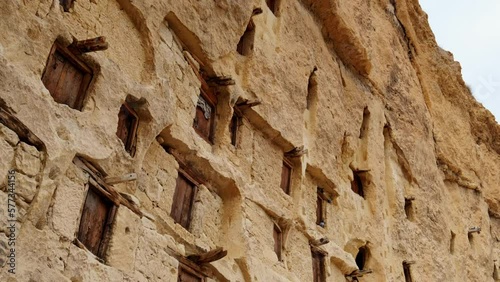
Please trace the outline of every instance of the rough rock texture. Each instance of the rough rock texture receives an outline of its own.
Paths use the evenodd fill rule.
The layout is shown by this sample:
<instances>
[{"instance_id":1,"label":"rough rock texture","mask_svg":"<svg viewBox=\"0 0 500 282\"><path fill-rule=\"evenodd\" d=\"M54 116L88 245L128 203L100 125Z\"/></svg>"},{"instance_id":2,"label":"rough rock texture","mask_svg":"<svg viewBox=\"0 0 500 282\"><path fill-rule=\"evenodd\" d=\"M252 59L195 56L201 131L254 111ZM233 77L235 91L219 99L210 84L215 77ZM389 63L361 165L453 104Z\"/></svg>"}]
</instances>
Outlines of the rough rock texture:
<instances>
[{"instance_id":1,"label":"rough rock texture","mask_svg":"<svg viewBox=\"0 0 500 282\"><path fill-rule=\"evenodd\" d=\"M476 102L462 80L460 66L449 52L440 49L417 0L279 0L274 14L263 0L138 1L120 0L77 0L65 13L58 0L8 1L0 3L0 203L0 281L177 281L180 256L202 253L220 246L229 252L223 259L205 265L211 274L207 281L313 281L310 241L328 236L330 242L319 247L325 252L326 281L353 281L348 275L358 269L355 258L362 245L369 249L365 268L373 270L358 281L404 281L403 261L410 261L413 281L500 281L500 128L491 114ZM90 176L72 162L76 155L89 161L110 177L135 172L138 180L113 185L114 189L132 199L140 214L123 204L117 209L106 254L102 260L75 243ZM68 45L74 36L80 40L106 35L109 50L84 54L82 59L96 70L81 112L55 102L41 80L49 51L56 40ZM187 60L193 56L210 76L230 76L236 83L219 88L213 145L201 138L192 127L201 84ZM166 151L165 146L175 149L186 166L203 180L198 189L188 230L175 223L170 214L181 160ZM132 158L116 134L119 109L127 97L143 98L148 102L140 111L136 154ZM16 171L17 216L16 275L10 274L3 254L7 254L7 174L10 168ZM291 195L285 195L280 187L283 153L303 145L308 153L292 160ZM229 126L235 102L260 99L261 104L244 111L236 146L231 145ZM326 206L326 227L316 225L317 186L324 188L334 201ZM236 48L252 17L255 28L252 53L245 56L239 55ZM273 227L276 223L283 231L283 254L280 262L274 250ZM364 199L350 190L355 170L363 170ZM481 227L481 232L468 235L470 227Z\"/></svg>"}]
</instances>

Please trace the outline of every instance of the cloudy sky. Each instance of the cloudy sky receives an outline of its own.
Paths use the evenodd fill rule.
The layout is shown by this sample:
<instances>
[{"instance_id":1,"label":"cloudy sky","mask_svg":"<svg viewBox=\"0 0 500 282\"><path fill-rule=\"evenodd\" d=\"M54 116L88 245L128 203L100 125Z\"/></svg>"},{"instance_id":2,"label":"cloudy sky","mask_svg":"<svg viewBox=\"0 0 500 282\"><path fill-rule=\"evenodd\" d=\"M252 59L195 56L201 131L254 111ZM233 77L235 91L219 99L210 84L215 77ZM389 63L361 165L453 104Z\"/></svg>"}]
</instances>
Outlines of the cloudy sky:
<instances>
[{"instance_id":1,"label":"cloudy sky","mask_svg":"<svg viewBox=\"0 0 500 282\"><path fill-rule=\"evenodd\" d=\"M452 52L456 60L461 63L463 76L466 83L471 86L475 97L480 102L496 116L496 120L500 123L500 0L494 0L420 0L420 4L429 16L429 21L434 32L438 43L442 48Z\"/></svg>"}]
</instances>

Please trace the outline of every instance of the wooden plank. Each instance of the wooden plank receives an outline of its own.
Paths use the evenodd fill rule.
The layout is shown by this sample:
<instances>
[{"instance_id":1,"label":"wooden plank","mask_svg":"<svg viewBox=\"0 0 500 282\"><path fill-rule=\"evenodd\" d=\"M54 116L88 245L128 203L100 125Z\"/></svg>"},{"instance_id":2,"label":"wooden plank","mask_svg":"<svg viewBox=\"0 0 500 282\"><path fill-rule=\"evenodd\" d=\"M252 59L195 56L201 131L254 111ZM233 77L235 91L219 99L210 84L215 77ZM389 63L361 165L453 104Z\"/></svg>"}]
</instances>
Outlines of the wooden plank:
<instances>
[{"instance_id":1,"label":"wooden plank","mask_svg":"<svg viewBox=\"0 0 500 282\"><path fill-rule=\"evenodd\" d=\"M189 229L194 202L196 187L193 183L188 183L185 187L185 192L183 201L182 206L182 211L181 224L185 229Z\"/></svg>"},{"instance_id":2,"label":"wooden plank","mask_svg":"<svg viewBox=\"0 0 500 282\"><path fill-rule=\"evenodd\" d=\"M78 235L78 239L95 255L99 256L99 250L104 231L108 213L112 205L111 203L106 201L101 197L90 187L88 190L82 214Z\"/></svg>"},{"instance_id":3,"label":"wooden plank","mask_svg":"<svg viewBox=\"0 0 500 282\"><path fill-rule=\"evenodd\" d=\"M174 192L171 210L170 214L176 223L181 224L183 204L184 202L184 197L186 189L187 183L185 178L184 178L182 174L179 174L177 179L176 182L176 188Z\"/></svg>"},{"instance_id":4,"label":"wooden plank","mask_svg":"<svg viewBox=\"0 0 500 282\"><path fill-rule=\"evenodd\" d=\"M364 197L364 192L362 180L358 173L359 172L353 172L354 179L353 180L351 183L351 187L352 191L361 196Z\"/></svg>"},{"instance_id":5,"label":"wooden plank","mask_svg":"<svg viewBox=\"0 0 500 282\"><path fill-rule=\"evenodd\" d=\"M68 49L78 54L91 52L100 51L108 49L109 45L106 41L106 37L102 36L90 39L82 40L79 41L74 38L72 44L68 46Z\"/></svg>"},{"instance_id":6,"label":"wooden plank","mask_svg":"<svg viewBox=\"0 0 500 282\"><path fill-rule=\"evenodd\" d=\"M135 173L129 173L121 176L115 177L106 177L104 180L106 184L111 185L119 183L121 183L136 180L137 178L137 174Z\"/></svg>"},{"instance_id":7,"label":"wooden plank","mask_svg":"<svg viewBox=\"0 0 500 282\"><path fill-rule=\"evenodd\" d=\"M285 160L284 159L282 167L281 180L280 186L286 194L290 194L290 188L291 180L292 168L290 164Z\"/></svg>"},{"instance_id":8,"label":"wooden plank","mask_svg":"<svg viewBox=\"0 0 500 282\"><path fill-rule=\"evenodd\" d=\"M111 205L107 213L106 221L103 232L100 246L97 255L104 260L109 243L111 239L111 232L112 226L114 222L118 206L114 205Z\"/></svg>"},{"instance_id":9,"label":"wooden plank","mask_svg":"<svg viewBox=\"0 0 500 282\"><path fill-rule=\"evenodd\" d=\"M62 71L66 61L62 55L58 53L55 45L54 45L48 57L47 61L42 77L42 82L54 98L56 87L60 78Z\"/></svg>"},{"instance_id":10,"label":"wooden plank","mask_svg":"<svg viewBox=\"0 0 500 282\"><path fill-rule=\"evenodd\" d=\"M217 248L205 253L197 255L191 255L187 257L187 258L195 263L199 264L208 263L218 260L226 256L228 252L221 247L219 247Z\"/></svg>"},{"instance_id":11,"label":"wooden plank","mask_svg":"<svg viewBox=\"0 0 500 282\"><path fill-rule=\"evenodd\" d=\"M281 230L275 224L273 230L274 246L274 250L277 255L279 261L282 261L282 239L283 239Z\"/></svg>"}]
</instances>

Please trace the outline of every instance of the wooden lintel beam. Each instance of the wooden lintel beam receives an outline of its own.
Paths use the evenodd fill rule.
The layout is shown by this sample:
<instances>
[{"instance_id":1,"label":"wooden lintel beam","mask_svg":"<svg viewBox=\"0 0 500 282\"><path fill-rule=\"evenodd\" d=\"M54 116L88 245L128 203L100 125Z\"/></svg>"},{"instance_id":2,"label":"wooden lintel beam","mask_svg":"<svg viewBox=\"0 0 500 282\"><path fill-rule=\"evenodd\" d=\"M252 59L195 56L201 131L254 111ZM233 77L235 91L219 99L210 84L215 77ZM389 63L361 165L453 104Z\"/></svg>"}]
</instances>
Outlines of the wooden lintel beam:
<instances>
[{"instance_id":1,"label":"wooden lintel beam","mask_svg":"<svg viewBox=\"0 0 500 282\"><path fill-rule=\"evenodd\" d=\"M236 83L234 79L233 79L229 76L219 76L217 77L210 77L207 79L207 83L210 85L224 86L235 85Z\"/></svg>"},{"instance_id":2,"label":"wooden lintel beam","mask_svg":"<svg viewBox=\"0 0 500 282\"><path fill-rule=\"evenodd\" d=\"M481 231L481 227L471 227L470 229L469 227L468 234L478 233L479 235Z\"/></svg>"},{"instance_id":3,"label":"wooden lintel beam","mask_svg":"<svg viewBox=\"0 0 500 282\"><path fill-rule=\"evenodd\" d=\"M373 270L369 269L365 269L367 270L356 270L351 273L351 274L345 276L353 278L362 277L365 275L373 272Z\"/></svg>"},{"instance_id":4,"label":"wooden lintel beam","mask_svg":"<svg viewBox=\"0 0 500 282\"><path fill-rule=\"evenodd\" d=\"M68 47L72 52L80 54L85 53L106 50L109 46L104 36L99 36L101 37L91 38L93 39L80 40L80 41L73 37L73 41Z\"/></svg>"},{"instance_id":5,"label":"wooden lintel beam","mask_svg":"<svg viewBox=\"0 0 500 282\"><path fill-rule=\"evenodd\" d=\"M246 99L246 100L239 102L234 106L240 110L242 110L263 104L262 103L261 101L257 99L258 100L250 100Z\"/></svg>"},{"instance_id":6,"label":"wooden lintel beam","mask_svg":"<svg viewBox=\"0 0 500 282\"><path fill-rule=\"evenodd\" d=\"M323 238L312 240L310 240L310 245L315 246L325 245L326 244L330 242L330 240L326 237L321 237Z\"/></svg>"},{"instance_id":7,"label":"wooden lintel beam","mask_svg":"<svg viewBox=\"0 0 500 282\"><path fill-rule=\"evenodd\" d=\"M285 153L285 156L290 158L294 158L303 156L303 155L307 154L308 150L309 149L305 149L303 145L302 146L296 147L293 149Z\"/></svg>"},{"instance_id":8,"label":"wooden lintel beam","mask_svg":"<svg viewBox=\"0 0 500 282\"><path fill-rule=\"evenodd\" d=\"M202 254L196 255L191 255L186 258L197 264L201 264L208 263L218 260L226 256L227 254L227 250L225 250L221 247L219 247L215 249Z\"/></svg>"},{"instance_id":9,"label":"wooden lintel beam","mask_svg":"<svg viewBox=\"0 0 500 282\"><path fill-rule=\"evenodd\" d=\"M115 177L107 177L104 179L105 183L110 185L136 180L137 178L137 174L135 173L129 173L124 175Z\"/></svg>"}]
</instances>

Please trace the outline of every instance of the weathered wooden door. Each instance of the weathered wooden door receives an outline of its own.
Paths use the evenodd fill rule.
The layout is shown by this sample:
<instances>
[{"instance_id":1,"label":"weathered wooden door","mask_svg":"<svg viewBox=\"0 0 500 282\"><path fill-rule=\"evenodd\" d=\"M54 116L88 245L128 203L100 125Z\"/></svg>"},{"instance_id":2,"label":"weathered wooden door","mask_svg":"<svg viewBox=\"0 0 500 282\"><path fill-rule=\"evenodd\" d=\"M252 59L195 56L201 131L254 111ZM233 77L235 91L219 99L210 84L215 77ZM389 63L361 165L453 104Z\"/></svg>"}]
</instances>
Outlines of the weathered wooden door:
<instances>
[{"instance_id":1,"label":"weathered wooden door","mask_svg":"<svg viewBox=\"0 0 500 282\"><path fill-rule=\"evenodd\" d=\"M177 180L176 186L176 190L175 190L172 204L171 215L175 222L188 229L190 224L191 219L192 205L193 205L196 186L191 182L181 173L179 173Z\"/></svg>"},{"instance_id":2,"label":"weathered wooden door","mask_svg":"<svg viewBox=\"0 0 500 282\"><path fill-rule=\"evenodd\" d=\"M108 219L108 215L113 207L113 203L97 194L92 188L89 187L82 214L78 235L78 240L84 244L91 252L98 256L99 256L99 249L103 239L103 235L105 230Z\"/></svg>"}]
</instances>

